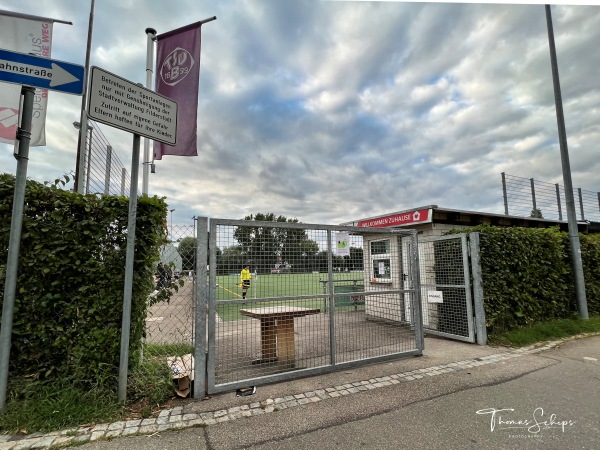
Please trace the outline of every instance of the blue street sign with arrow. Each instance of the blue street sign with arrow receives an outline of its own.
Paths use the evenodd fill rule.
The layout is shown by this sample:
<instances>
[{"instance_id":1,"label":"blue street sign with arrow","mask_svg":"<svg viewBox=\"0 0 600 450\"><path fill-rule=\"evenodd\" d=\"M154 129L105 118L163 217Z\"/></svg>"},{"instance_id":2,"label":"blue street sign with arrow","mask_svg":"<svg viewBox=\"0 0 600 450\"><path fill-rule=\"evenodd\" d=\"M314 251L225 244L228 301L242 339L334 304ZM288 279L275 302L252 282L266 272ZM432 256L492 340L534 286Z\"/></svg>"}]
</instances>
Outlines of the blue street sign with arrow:
<instances>
[{"instance_id":1,"label":"blue street sign with arrow","mask_svg":"<svg viewBox=\"0 0 600 450\"><path fill-rule=\"evenodd\" d=\"M83 84L85 71L83 66L73 64L65 62L6 50L0 49L0 81L43 88L78 95L82 95L83 91Z\"/></svg>"}]
</instances>

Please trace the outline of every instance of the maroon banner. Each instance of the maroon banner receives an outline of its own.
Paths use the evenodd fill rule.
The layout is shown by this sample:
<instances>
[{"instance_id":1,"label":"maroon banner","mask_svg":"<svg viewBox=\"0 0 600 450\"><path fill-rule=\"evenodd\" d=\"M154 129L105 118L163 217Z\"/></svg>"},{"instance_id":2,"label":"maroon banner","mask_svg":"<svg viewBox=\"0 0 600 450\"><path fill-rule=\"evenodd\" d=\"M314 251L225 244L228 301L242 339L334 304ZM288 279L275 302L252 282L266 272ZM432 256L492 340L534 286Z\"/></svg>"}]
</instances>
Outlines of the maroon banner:
<instances>
[{"instance_id":1,"label":"maroon banner","mask_svg":"<svg viewBox=\"0 0 600 450\"><path fill-rule=\"evenodd\" d=\"M197 156L197 116L200 63L200 39L201 24L197 23L157 36L156 92L166 96L178 103L177 130L177 142L174 146L154 141L154 160L161 160L163 155Z\"/></svg>"}]
</instances>

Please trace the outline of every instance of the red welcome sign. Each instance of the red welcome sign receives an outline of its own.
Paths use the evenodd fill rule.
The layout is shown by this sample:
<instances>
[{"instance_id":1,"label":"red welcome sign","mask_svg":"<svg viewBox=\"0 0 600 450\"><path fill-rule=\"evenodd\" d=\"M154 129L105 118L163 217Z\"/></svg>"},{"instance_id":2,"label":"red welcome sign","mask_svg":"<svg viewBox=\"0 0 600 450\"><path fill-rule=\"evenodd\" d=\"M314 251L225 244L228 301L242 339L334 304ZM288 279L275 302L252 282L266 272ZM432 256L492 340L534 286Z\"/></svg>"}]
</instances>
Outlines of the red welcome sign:
<instances>
[{"instance_id":1,"label":"red welcome sign","mask_svg":"<svg viewBox=\"0 0 600 450\"><path fill-rule=\"evenodd\" d=\"M376 228L398 226L410 224L426 223L431 222L431 209L425 208L427 209L421 209L385 216L369 219L362 220L358 222L358 227L374 227Z\"/></svg>"}]
</instances>

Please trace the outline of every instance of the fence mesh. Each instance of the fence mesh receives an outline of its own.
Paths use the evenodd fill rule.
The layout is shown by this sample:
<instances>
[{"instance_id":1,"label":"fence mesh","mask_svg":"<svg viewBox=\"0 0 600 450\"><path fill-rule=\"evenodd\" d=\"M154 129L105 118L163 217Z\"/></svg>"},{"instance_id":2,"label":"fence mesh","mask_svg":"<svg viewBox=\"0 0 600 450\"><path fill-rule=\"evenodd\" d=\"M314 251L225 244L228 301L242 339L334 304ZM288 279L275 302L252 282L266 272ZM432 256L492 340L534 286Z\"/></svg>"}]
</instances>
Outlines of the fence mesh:
<instances>
[{"instance_id":1,"label":"fence mesh","mask_svg":"<svg viewBox=\"0 0 600 450\"><path fill-rule=\"evenodd\" d=\"M411 328L410 314L406 315L405 295L401 290L401 260L398 236L379 235L375 242L387 241L387 245L373 245L377 251L372 258L364 258L371 249L371 237L355 232L344 236L347 255L341 256L336 249L341 237L325 229L291 228L281 225L271 227L257 226L249 225L217 225L211 231L211 250L215 263L210 278L212 293L209 312L209 378L213 376L212 385L223 385L248 382L258 383L262 377L280 376L304 369L315 370L337 364L359 361L416 349L415 333Z\"/></svg>"},{"instance_id":2,"label":"fence mesh","mask_svg":"<svg viewBox=\"0 0 600 450\"><path fill-rule=\"evenodd\" d=\"M564 186L515 176L503 173L503 185L505 209L506 213L513 216L534 217L557 220L567 220L565 193ZM575 212L578 220L600 221L600 193L577 188L572 191L575 204Z\"/></svg>"},{"instance_id":3,"label":"fence mesh","mask_svg":"<svg viewBox=\"0 0 600 450\"><path fill-rule=\"evenodd\" d=\"M185 226L179 225L171 225L169 231L170 241L161 248L160 262L157 266L155 276L155 289L149 299L149 308L146 320L145 337L145 350L152 356L175 357L193 353L193 349L195 302L194 298L195 286L194 279L196 259L196 242L194 225Z\"/></svg>"},{"instance_id":4,"label":"fence mesh","mask_svg":"<svg viewBox=\"0 0 600 450\"><path fill-rule=\"evenodd\" d=\"M423 311L423 326L426 332L453 336L464 340L473 341L474 337L472 319L471 297L468 276L465 276L466 251L464 238L460 235L437 238L425 238L419 240L419 257Z\"/></svg>"},{"instance_id":5,"label":"fence mesh","mask_svg":"<svg viewBox=\"0 0 600 450\"><path fill-rule=\"evenodd\" d=\"M85 156L84 166L82 170L84 181L84 191L86 194L93 193L100 193L114 195L129 195L130 176L116 153L102 132L100 126L97 122L89 121L88 126L88 133L86 137Z\"/></svg>"}]
</instances>

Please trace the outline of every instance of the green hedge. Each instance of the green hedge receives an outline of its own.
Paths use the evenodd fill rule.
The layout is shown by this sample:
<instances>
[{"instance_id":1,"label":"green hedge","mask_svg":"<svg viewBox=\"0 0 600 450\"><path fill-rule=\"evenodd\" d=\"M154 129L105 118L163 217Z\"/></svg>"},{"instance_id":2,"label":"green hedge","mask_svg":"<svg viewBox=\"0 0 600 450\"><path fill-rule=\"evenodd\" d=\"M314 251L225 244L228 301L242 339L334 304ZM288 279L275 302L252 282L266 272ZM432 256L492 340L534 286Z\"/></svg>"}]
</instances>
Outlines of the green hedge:
<instances>
[{"instance_id":1,"label":"green hedge","mask_svg":"<svg viewBox=\"0 0 600 450\"><path fill-rule=\"evenodd\" d=\"M490 332L505 330L524 325L547 320L572 317L577 314L577 308L568 234L555 228L509 228L485 226L477 226L467 231L480 233L481 258L486 324ZM580 235L580 238L588 304L589 314L600 314L600 235Z\"/></svg>"},{"instance_id":2,"label":"green hedge","mask_svg":"<svg viewBox=\"0 0 600 450\"><path fill-rule=\"evenodd\" d=\"M128 198L119 196L81 195L29 181L27 185L14 314L9 374L12 379L24 377L30 380L48 380L59 379L87 383L114 379L118 373L128 215ZM153 269L165 237L164 222L167 216L167 206L163 199L143 197L138 200L133 288L130 355L133 359L139 351L144 328L148 295L153 289ZM4 174L0 177L0 305L3 299L14 185L14 176Z\"/></svg>"}]
</instances>

